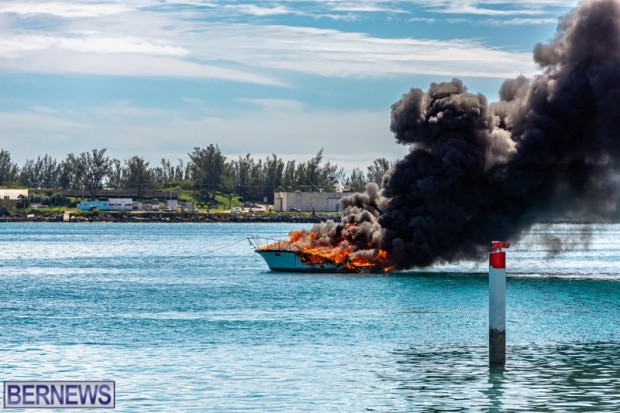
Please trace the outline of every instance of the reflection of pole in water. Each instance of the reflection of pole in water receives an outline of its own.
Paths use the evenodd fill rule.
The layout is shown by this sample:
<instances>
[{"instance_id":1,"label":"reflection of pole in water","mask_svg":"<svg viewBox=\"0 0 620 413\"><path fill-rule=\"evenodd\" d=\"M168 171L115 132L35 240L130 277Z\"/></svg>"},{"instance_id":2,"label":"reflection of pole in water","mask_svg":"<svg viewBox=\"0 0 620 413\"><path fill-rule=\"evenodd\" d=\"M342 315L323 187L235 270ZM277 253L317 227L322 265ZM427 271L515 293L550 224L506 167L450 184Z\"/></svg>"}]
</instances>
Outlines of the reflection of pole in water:
<instances>
[{"instance_id":1,"label":"reflection of pole in water","mask_svg":"<svg viewBox=\"0 0 620 413\"><path fill-rule=\"evenodd\" d=\"M505 254L504 248L509 248L510 243L505 241L493 241L491 245L493 250L489 255L489 362L491 366L500 365L505 365L506 357L506 346L505 342L506 334L506 321L505 313L506 291Z\"/></svg>"},{"instance_id":2,"label":"reflection of pole in water","mask_svg":"<svg viewBox=\"0 0 620 413\"><path fill-rule=\"evenodd\" d=\"M504 391L503 387L505 370L504 366L491 366L489 369L488 381L489 387L485 392L487 395L489 402L489 407L488 412L503 412L503 397Z\"/></svg>"}]
</instances>

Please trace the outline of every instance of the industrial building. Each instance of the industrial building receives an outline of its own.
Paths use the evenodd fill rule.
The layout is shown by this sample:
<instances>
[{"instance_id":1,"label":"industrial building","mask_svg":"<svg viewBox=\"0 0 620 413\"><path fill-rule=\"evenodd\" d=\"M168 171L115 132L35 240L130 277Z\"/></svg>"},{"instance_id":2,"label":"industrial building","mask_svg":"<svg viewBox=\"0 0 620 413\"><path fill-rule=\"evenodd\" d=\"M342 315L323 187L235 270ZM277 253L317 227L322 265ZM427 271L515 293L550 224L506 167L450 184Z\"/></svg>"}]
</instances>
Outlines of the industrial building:
<instances>
[{"instance_id":1,"label":"industrial building","mask_svg":"<svg viewBox=\"0 0 620 413\"><path fill-rule=\"evenodd\" d=\"M354 192L274 192L274 209L279 212L286 211L323 212L340 212L340 199L344 196L350 195Z\"/></svg>"}]
</instances>

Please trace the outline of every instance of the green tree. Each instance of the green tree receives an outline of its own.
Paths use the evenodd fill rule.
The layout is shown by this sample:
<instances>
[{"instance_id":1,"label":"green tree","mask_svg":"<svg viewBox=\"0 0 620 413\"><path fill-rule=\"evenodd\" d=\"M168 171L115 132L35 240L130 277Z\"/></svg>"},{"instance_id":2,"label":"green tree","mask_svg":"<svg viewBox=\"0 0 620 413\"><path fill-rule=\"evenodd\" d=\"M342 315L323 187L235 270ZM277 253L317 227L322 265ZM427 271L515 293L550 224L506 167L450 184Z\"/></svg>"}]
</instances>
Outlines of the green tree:
<instances>
[{"instance_id":1,"label":"green tree","mask_svg":"<svg viewBox=\"0 0 620 413\"><path fill-rule=\"evenodd\" d=\"M11 156L9 151L4 150L0 150L0 185L7 185L16 182L18 178L19 169L16 164L11 162Z\"/></svg>"},{"instance_id":2,"label":"green tree","mask_svg":"<svg viewBox=\"0 0 620 413\"><path fill-rule=\"evenodd\" d=\"M19 177L19 184L31 188L39 188L39 181L38 172L35 165L35 161L31 159L27 159L21 169Z\"/></svg>"},{"instance_id":3,"label":"green tree","mask_svg":"<svg viewBox=\"0 0 620 413\"><path fill-rule=\"evenodd\" d=\"M142 157L134 156L130 159L125 161L125 170L124 185L126 188L134 190L138 199L143 199L146 192L154 188L155 184L155 180L153 172L148 167L150 162L145 162Z\"/></svg>"},{"instance_id":4,"label":"green tree","mask_svg":"<svg viewBox=\"0 0 620 413\"><path fill-rule=\"evenodd\" d=\"M374 182L381 186L382 186L383 177L388 170L390 168L395 164L389 161L385 158L378 158L374 160L372 165L368 166L368 170L367 175L368 182Z\"/></svg>"},{"instance_id":5,"label":"green tree","mask_svg":"<svg viewBox=\"0 0 620 413\"><path fill-rule=\"evenodd\" d=\"M295 190L307 190L311 188L308 182L307 175L307 163L303 162L297 164L295 171L295 180L294 178L295 186Z\"/></svg>"},{"instance_id":6,"label":"green tree","mask_svg":"<svg viewBox=\"0 0 620 413\"><path fill-rule=\"evenodd\" d=\"M210 144L206 149L197 147L194 148L194 152L189 154L191 162L191 172L194 185L196 198L201 202L208 202L213 200L215 196L215 192L221 189L224 173L228 172L226 166L226 158L221 152L217 145Z\"/></svg>"},{"instance_id":7,"label":"green tree","mask_svg":"<svg viewBox=\"0 0 620 413\"><path fill-rule=\"evenodd\" d=\"M315 191L334 191L337 185L343 180L345 175L343 169L334 164L328 162L322 165L324 151L322 147L316 155L306 162L298 164L295 169L294 183L295 189ZM291 167L295 165L289 163L283 170L283 175L282 182L288 187L290 180Z\"/></svg>"},{"instance_id":8,"label":"green tree","mask_svg":"<svg viewBox=\"0 0 620 413\"><path fill-rule=\"evenodd\" d=\"M254 161L249 153L242 157L240 156L237 161L232 161L231 164L232 170L234 174L236 186L236 191L244 200L249 199L250 181L250 172L252 169Z\"/></svg>"},{"instance_id":9,"label":"green tree","mask_svg":"<svg viewBox=\"0 0 620 413\"><path fill-rule=\"evenodd\" d=\"M49 155L45 155L42 159L39 155L36 160L27 160L21 170L19 177L20 184L31 188L58 189L59 183L60 167L55 159L52 159Z\"/></svg>"},{"instance_id":10,"label":"green tree","mask_svg":"<svg viewBox=\"0 0 620 413\"><path fill-rule=\"evenodd\" d=\"M97 196L97 192L102 189L103 179L109 174L111 167L111 162L109 158L105 156L106 148L100 149L102 150L93 149L89 152L82 152L77 160L79 175L81 179L81 183L88 192L89 196L93 199Z\"/></svg>"},{"instance_id":11,"label":"green tree","mask_svg":"<svg viewBox=\"0 0 620 413\"><path fill-rule=\"evenodd\" d=\"M224 169L221 175L219 190L223 192L228 194L230 199L232 199L232 196L236 195L238 186L235 174L233 163L224 163Z\"/></svg>"},{"instance_id":12,"label":"green tree","mask_svg":"<svg viewBox=\"0 0 620 413\"><path fill-rule=\"evenodd\" d=\"M295 190L297 185L296 176L296 163L295 159L290 161L287 161L286 165L284 169L282 180L282 187L287 191L291 192Z\"/></svg>"},{"instance_id":13,"label":"green tree","mask_svg":"<svg viewBox=\"0 0 620 413\"><path fill-rule=\"evenodd\" d=\"M186 175L187 169L186 165L182 159L178 159L178 163L176 167L174 167L174 179L178 181L182 181L186 179L188 179Z\"/></svg>"},{"instance_id":14,"label":"green tree","mask_svg":"<svg viewBox=\"0 0 620 413\"><path fill-rule=\"evenodd\" d=\"M124 185L124 180L126 172L122 162L119 159L115 158L110 161L110 170L108 174L108 179L106 184L107 188L112 189L118 190L123 189Z\"/></svg>"},{"instance_id":15,"label":"green tree","mask_svg":"<svg viewBox=\"0 0 620 413\"><path fill-rule=\"evenodd\" d=\"M58 185L60 189L78 189L83 188L81 176L83 171L78 158L71 152L61 164L60 163L59 170Z\"/></svg>"},{"instance_id":16,"label":"green tree","mask_svg":"<svg viewBox=\"0 0 620 413\"><path fill-rule=\"evenodd\" d=\"M262 196L264 188L265 182L265 177L263 161L259 159L257 162L252 162L252 167L250 171L250 181L248 191L248 199L254 200L258 200Z\"/></svg>"},{"instance_id":17,"label":"green tree","mask_svg":"<svg viewBox=\"0 0 620 413\"><path fill-rule=\"evenodd\" d=\"M50 156L46 154L43 158L39 158L37 159L39 175L39 184L41 188L54 189L58 188L59 166L58 162Z\"/></svg>"},{"instance_id":18,"label":"green tree","mask_svg":"<svg viewBox=\"0 0 620 413\"><path fill-rule=\"evenodd\" d=\"M347 178L345 182L345 186L350 190L356 192L362 192L365 190L366 180L363 171L359 168L354 168L351 173L351 175Z\"/></svg>"},{"instance_id":19,"label":"green tree","mask_svg":"<svg viewBox=\"0 0 620 413\"><path fill-rule=\"evenodd\" d=\"M336 188L339 183L344 180L345 173L343 169L334 164L333 165L329 162L328 162L320 168L320 175L319 188L324 191L333 192Z\"/></svg>"},{"instance_id":20,"label":"green tree","mask_svg":"<svg viewBox=\"0 0 620 413\"><path fill-rule=\"evenodd\" d=\"M321 148L314 157L307 161L305 171L306 184L311 186L313 190L319 190L321 183L321 164L324 150Z\"/></svg>"},{"instance_id":21,"label":"green tree","mask_svg":"<svg viewBox=\"0 0 620 413\"><path fill-rule=\"evenodd\" d=\"M264 175L265 175L262 193L263 197L267 197L268 202L273 202L275 188L280 187L282 183L282 179L284 168L284 164L283 160L278 158L276 154L272 154L271 157L266 158L264 166Z\"/></svg>"}]
</instances>

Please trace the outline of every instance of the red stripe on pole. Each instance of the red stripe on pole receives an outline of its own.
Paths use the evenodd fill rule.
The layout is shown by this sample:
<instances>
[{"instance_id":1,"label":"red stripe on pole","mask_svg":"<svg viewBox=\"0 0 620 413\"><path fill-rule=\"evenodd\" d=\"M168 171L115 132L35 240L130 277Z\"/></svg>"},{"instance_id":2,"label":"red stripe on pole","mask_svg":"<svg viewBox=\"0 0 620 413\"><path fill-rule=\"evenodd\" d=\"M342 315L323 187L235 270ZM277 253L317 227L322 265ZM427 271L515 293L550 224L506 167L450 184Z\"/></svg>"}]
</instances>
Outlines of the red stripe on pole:
<instances>
[{"instance_id":1,"label":"red stripe on pole","mask_svg":"<svg viewBox=\"0 0 620 413\"><path fill-rule=\"evenodd\" d=\"M494 268L499 269L505 269L506 254L503 250L502 252L491 252L489 255L489 265Z\"/></svg>"}]
</instances>

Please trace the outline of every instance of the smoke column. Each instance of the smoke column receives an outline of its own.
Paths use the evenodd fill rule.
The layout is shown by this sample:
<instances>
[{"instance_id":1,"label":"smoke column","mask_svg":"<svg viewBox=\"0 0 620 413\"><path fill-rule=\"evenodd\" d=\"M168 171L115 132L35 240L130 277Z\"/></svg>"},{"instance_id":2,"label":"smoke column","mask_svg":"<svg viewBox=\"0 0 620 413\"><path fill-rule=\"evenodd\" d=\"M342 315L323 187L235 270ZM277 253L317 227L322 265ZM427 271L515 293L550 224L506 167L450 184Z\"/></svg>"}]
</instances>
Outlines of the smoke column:
<instances>
[{"instance_id":1,"label":"smoke column","mask_svg":"<svg viewBox=\"0 0 620 413\"><path fill-rule=\"evenodd\" d=\"M560 19L555 37L549 43L535 45L534 58L542 73L531 80L521 77L505 81L500 90L500 101L489 105L484 95L469 93L461 80L432 84L428 90L412 89L392 106L391 129L398 143L410 145L410 151L384 178L382 195L387 199L375 225L381 235L369 234L369 238L388 251L397 268L424 266L437 262L481 257L492 239L516 239L534 223L553 218L577 218L596 223L614 216L617 206L616 175L620 150L620 5L616 0L585 1L576 9Z\"/></svg>"},{"instance_id":2,"label":"smoke column","mask_svg":"<svg viewBox=\"0 0 620 413\"><path fill-rule=\"evenodd\" d=\"M391 129L398 143L409 145L410 152L384 176L381 190L374 182L368 185L365 193L344 197L341 202L343 212L341 222L330 221L314 225L311 231L295 231L293 247L339 248L382 265L380 251L387 251L390 265L397 269L428 266L434 263L466 259L478 259L486 254L492 239L516 240L533 224L559 218L576 218L594 223L615 217L618 201L617 178L620 141L620 4L617 0L586 1L559 21L556 36L548 44L536 44L533 57L542 72L531 80L522 76L504 81L499 91L500 101L490 105L482 94L470 94L460 80L431 84L427 92L413 88L392 106ZM553 256L565 246L588 243L587 230L576 239L567 241L551 235L545 239Z\"/></svg>"}]
</instances>

